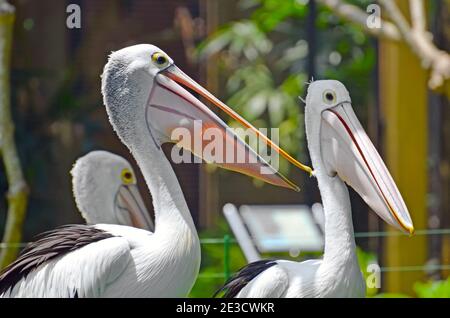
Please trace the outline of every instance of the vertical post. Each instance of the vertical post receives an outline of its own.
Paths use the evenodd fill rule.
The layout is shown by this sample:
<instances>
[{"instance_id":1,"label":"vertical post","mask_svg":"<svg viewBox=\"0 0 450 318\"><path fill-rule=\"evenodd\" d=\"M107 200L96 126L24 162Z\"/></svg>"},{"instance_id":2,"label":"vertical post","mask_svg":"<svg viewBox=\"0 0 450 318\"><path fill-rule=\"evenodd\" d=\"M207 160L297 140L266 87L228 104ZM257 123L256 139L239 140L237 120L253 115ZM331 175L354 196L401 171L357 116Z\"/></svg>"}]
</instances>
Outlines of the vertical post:
<instances>
[{"instance_id":1,"label":"vertical post","mask_svg":"<svg viewBox=\"0 0 450 318\"><path fill-rule=\"evenodd\" d=\"M209 227L215 224L218 214L220 196L219 195L219 177L216 173L212 173L215 167L207 165L200 165L199 170L199 218L201 227ZM219 26L232 19L236 15L236 11L237 0L217 1L205 0L201 0L200 5L201 15L205 21L207 34L211 34L217 30ZM224 93L220 87L223 87L218 65L217 58L213 56L207 59L206 63L200 63L200 70L205 87L210 91L217 94Z\"/></svg>"},{"instance_id":2,"label":"vertical post","mask_svg":"<svg viewBox=\"0 0 450 318\"><path fill-rule=\"evenodd\" d=\"M218 173L213 173L216 167L204 164L199 166L199 207L200 211L199 213L200 227L209 227L215 225L217 221L220 198L219 187L220 185ZM214 1L210 0L201 0L200 4L201 14L205 21L207 34L211 34L219 28L219 26L235 18L239 17L237 6L239 0ZM217 57L213 56L200 65L204 83L206 88L211 92L219 95L224 93L224 81L220 74Z\"/></svg>"},{"instance_id":3,"label":"vertical post","mask_svg":"<svg viewBox=\"0 0 450 318\"><path fill-rule=\"evenodd\" d=\"M450 108L447 100L447 104L442 109L442 116L443 120L442 127L442 140L448 140L442 144L442 152L441 171L445 171L442 174L442 185L441 194L450 193L450 143L447 141L450 140ZM450 228L450 195L443 195L441 205L444 209L441 211L442 219L442 228ZM450 264L450 235L444 235L442 238L442 247L441 251L442 255L441 260L442 264ZM442 277L448 277L450 274L450 269L442 270Z\"/></svg>"},{"instance_id":4,"label":"vertical post","mask_svg":"<svg viewBox=\"0 0 450 318\"><path fill-rule=\"evenodd\" d=\"M316 77L316 38L317 34L316 29L316 13L317 15L316 0L310 0L308 3L308 15L307 19L306 24L307 33L306 38L308 45L307 67L308 81L309 81ZM305 187L305 192L303 197L306 199L305 204L311 205L317 200L318 194L317 190L312 187ZM299 104L300 109L300 113L304 113L304 105ZM308 159L307 164L313 166L308 155ZM304 127L303 124L298 127ZM304 138L304 143L307 140ZM304 120L302 116L302 120Z\"/></svg>"},{"instance_id":5,"label":"vertical post","mask_svg":"<svg viewBox=\"0 0 450 318\"><path fill-rule=\"evenodd\" d=\"M308 52L308 64L307 68L309 80L316 75L315 65L316 51L316 29L315 25L316 19L316 4L315 0L310 0L308 3L308 7L307 30Z\"/></svg>"},{"instance_id":6,"label":"vertical post","mask_svg":"<svg viewBox=\"0 0 450 318\"><path fill-rule=\"evenodd\" d=\"M215 211L218 207L218 186L217 175L208 171L208 166L201 164L199 168L199 225L204 228L210 226L215 223L217 212ZM213 33L219 25L219 5L218 1L214 1L202 0L200 3L201 15L205 21L207 34ZM213 57L207 60L206 63L200 63L199 68L201 76L201 80L207 89L213 93L218 91L218 70L215 58Z\"/></svg>"},{"instance_id":7,"label":"vertical post","mask_svg":"<svg viewBox=\"0 0 450 318\"><path fill-rule=\"evenodd\" d=\"M10 65L12 46L14 19L15 21L15 8L4 0L0 0L0 154L3 160L9 187L7 196L8 208L6 224L3 236L3 244L20 243L22 236L22 227L25 217L28 199L28 189L24 179L16 144L14 138L14 125L11 114L10 87ZM19 249L18 247L11 247L2 250L0 256L0 269L6 266L15 259Z\"/></svg>"},{"instance_id":8,"label":"vertical post","mask_svg":"<svg viewBox=\"0 0 450 318\"><path fill-rule=\"evenodd\" d=\"M450 140L445 138L445 127L446 123L450 118L445 116L445 109L448 108L448 98L444 95L438 95L434 93L430 93L429 106L429 125L430 129L429 136L430 178L429 187L430 196L429 211L430 229L446 228L446 216L450 215L450 206L444 202L448 199L445 193L450 193L445 191L445 186L450 184L447 172L447 182L445 181L446 175L442 173L444 164L450 162L445 159L445 154L446 140ZM438 47L448 50L450 46L445 44L450 44L450 35L445 30L449 15L450 1L438 1L436 2L430 2L430 15L435 17L431 24L431 31L434 36L434 41ZM430 261L439 263L448 264L449 261L444 259L445 251L443 243L448 236L444 235L434 235L429 238L429 257ZM433 280L448 276L445 271L435 271L432 276Z\"/></svg>"},{"instance_id":9,"label":"vertical post","mask_svg":"<svg viewBox=\"0 0 450 318\"><path fill-rule=\"evenodd\" d=\"M225 236L224 234L224 272L225 282L226 280L227 282L231 275L230 274L230 256L229 258L230 250L230 237L227 233Z\"/></svg>"},{"instance_id":10,"label":"vertical post","mask_svg":"<svg viewBox=\"0 0 450 318\"><path fill-rule=\"evenodd\" d=\"M380 87L382 114L385 126L384 150L387 165L407 205L416 229L427 229L427 188L428 184L427 175L427 113L427 94L427 75L421 66L420 62L405 44L391 42L384 39L380 41L379 54ZM427 236L421 236L409 237L405 236L393 236L385 238L383 248L385 266L402 266L425 265L427 258ZM411 293L414 282L425 277L423 272L387 272L383 278L383 287L385 291ZM409 16L408 1L396 1L405 16Z\"/></svg>"}]
</instances>

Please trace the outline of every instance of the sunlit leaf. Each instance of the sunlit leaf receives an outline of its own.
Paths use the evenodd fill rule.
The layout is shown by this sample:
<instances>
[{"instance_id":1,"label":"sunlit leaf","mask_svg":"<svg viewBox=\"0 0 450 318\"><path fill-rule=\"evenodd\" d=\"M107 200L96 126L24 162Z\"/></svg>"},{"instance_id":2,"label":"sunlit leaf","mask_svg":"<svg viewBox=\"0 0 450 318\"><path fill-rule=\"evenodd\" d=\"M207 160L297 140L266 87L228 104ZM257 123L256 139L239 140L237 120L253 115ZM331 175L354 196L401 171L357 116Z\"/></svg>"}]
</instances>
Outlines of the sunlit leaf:
<instances>
[{"instance_id":1,"label":"sunlit leaf","mask_svg":"<svg viewBox=\"0 0 450 318\"><path fill-rule=\"evenodd\" d=\"M276 127L280 124L284 117L285 116L283 103L284 103L286 99L282 93L278 93L276 92L270 96L268 100L268 108L270 120L272 125Z\"/></svg>"},{"instance_id":2,"label":"sunlit leaf","mask_svg":"<svg viewBox=\"0 0 450 318\"><path fill-rule=\"evenodd\" d=\"M250 120L253 120L257 118L262 115L265 110L266 110L268 101L268 93L265 91L260 91L259 93L253 96L248 100L247 104L248 104L244 112L244 116Z\"/></svg>"}]
</instances>

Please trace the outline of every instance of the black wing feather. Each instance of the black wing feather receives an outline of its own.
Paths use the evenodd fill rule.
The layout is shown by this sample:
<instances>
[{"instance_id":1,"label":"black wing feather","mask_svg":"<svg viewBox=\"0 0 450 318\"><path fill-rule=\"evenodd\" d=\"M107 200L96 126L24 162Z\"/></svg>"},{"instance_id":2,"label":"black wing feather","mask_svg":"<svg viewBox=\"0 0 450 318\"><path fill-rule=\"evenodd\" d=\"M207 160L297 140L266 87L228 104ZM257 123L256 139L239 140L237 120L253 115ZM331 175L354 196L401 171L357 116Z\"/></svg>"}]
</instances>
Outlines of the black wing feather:
<instances>
[{"instance_id":1,"label":"black wing feather","mask_svg":"<svg viewBox=\"0 0 450 318\"><path fill-rule=\"evenodd\" d=\"M242 268L224 284L225 285L214 293L213 297L216 297L220 292L225 291L223 298L233 298L252 280L261 273L271 267L277 264L275 260L260 260L248 264Z\"/></svg>"},{"instance_id":2,"label":"black wing feather","mask_svg":"<svg viewBox=\"0 0 450 318\"><path fill-rule=\"evenodd\" d=\"M0 295L6 292L32 271L36 269L45 262L61 256L92 243L105 239L113 237L113 235L105 231L98 229L91 225L66 225L53 230L45 232L37 236L35 241L27 245L16 260L5 268L0 273Z\"/></svg>"}]
</instances>

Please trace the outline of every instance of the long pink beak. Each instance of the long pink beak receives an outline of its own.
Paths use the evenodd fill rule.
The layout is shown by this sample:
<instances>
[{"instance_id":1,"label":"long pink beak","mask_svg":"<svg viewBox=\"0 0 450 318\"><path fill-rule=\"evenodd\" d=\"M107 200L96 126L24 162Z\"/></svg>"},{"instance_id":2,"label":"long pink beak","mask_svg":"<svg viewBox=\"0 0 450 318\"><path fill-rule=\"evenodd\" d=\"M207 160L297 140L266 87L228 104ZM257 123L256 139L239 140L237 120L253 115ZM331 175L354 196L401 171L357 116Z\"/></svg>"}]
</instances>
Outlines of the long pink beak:
<instances>
[{"instance_id":1,"label":"long pink beak","mask_svg":"<svg viewBox=\"0 0 450 318\"><path fill-rule=\"evenodd\" d=\"M321 141L322 157L327 166L329 173L337 173L339 177L354 189L377 214L389 224L409 234L413 234L414 230L412 221L405 203L397 187L383 161L358 120L349 102L345 102L322 112Z\"/></svg>"},{"instance_id":2,"label":"long pink beak","mask_svg":"<svg viewBox=\"0 0 450 318\"><path fill-rule=\"evenodd\" d=\"M212 162L226 169L236 171L262 180L275 185L292 189L298 191L298 187L285 177L237 136L215 113L190 93L188 89L198 94L237 120L263 140L267 145L300 168L310 172L310 168L301 164L290 156L254 127L185 74L173 64L156 75L147 105L147 122L158 131L158 135L164 138L161 142L174 142L183 148L188 150L207 162ZM196 140L201 140L201 149L206 149L210 142L219 140L222 146L215 150L215 157L231 159L226 161L217 162L205 152L200 152L195 148ZM173 140L172 135L173 131L180 127L187 128L191 133L189 140ZM216 133L215 138L204 138L212 128ZM244 160L233 160L237 154L243 154ZM200 130L195 128L196 121L201 121L202 125Z\"/></svg>"},{"instance_id":3,"label":"long pink beak","mask_svg":"<svg viewBox=\"0 0 450 318\"><path fill-rule=\"evenodd\" d=\"M127 185L122 185L119 190L116 201L117 209L116 213L120 213L117 215L117 219L120 220L122 225L132 226L143 229L153 232L154 230L154 224L139 192L138 188L136 184L131 184Z\"/></svg>"}]
</instances>

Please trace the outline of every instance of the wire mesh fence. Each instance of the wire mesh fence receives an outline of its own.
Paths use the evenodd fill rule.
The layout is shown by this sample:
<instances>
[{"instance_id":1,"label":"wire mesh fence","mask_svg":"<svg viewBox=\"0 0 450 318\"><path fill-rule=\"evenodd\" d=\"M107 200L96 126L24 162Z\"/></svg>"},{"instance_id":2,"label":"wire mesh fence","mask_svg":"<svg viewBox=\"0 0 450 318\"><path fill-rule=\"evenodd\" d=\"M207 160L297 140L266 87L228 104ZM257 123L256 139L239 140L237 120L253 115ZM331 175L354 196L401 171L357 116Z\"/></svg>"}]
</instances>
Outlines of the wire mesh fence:
<instances>
[{"instance_id":1,"label":"wire mesh fence","mask_svg":"<svg viewBox=\"0 0 450 318\"><path fill-rule=\"evenodd\" d=\"M380 272L413 272L417 271L426 272L450 270L450 264L411 264L413 265L397 266L390 266L380 267ZM406 234L396 231L374 231L370 232L358 232L354 234L355 238L365 238L388 237L394 237L403 236ZM201 244L223 244L225 252L229 248L229 244L237 244L236 240L227 236L227 238L205 238L201 240ZM232 273L228 273L226 269L229 269L228 258L224 257L224 267L225 269L223 273L200 273L199 278L209 279L213 278L222 279L228 279ZM416 230L414 234L416 236L421 236L446 235L450 235L450 228L448 229L426 229ZM299 236L296 236L297 239L301 238L300 234Z\"/></svg>"},{"instance_id":2,"label":"wire mesh fence","mask_svg":"<svg viewBox=\"0 0 450 318\"><path fill-rule=\"evenodd\" d=\"M204 238L200 240L201 245L208 245L212 244L217 245L223 245L223 256L224 268L223 272L211 273L200 273L198 278L209 279L214 278L227 280L233 274L231 271L231 265L230 252L231 244L237 244L237 241L227 234L219 238ZM421 271L426 272L446 270L450 270L450 264L410 264L412 265L398 266L380 267L380 272L408 272ZM374 232L358 232L354 234L355 238L369 238L382 237L403 236L404 234L400 232L388 231L380 231ZM429 235L427 236L438 235L450 235L450 228L448 229L428 229L416 230L414 235L418 236ZM0 249L9 248L24 248L28 243L21 242L23 243L0 243ZM300 234L296 239L301 238Z\"/></svg>"}]
</instances>

